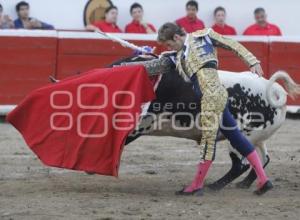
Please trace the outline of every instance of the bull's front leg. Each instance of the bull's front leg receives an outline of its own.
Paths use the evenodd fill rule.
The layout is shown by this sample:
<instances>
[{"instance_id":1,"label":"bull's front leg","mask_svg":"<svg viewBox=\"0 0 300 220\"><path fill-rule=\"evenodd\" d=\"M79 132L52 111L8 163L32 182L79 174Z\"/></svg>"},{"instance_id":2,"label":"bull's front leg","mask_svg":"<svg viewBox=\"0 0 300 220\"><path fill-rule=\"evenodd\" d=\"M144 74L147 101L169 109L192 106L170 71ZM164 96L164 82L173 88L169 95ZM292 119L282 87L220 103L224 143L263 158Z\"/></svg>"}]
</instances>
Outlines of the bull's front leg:
<instances>
[{"instance_id":1,"label":"bull's front leg","mask_svg":"<svg viewBox=\"0 0 300 220\"><path fill-rule=\"evenodd\" d=\"M227 185L240 176L248 170L250 166L248 165L243 164L241 159L233 152L230 152L230 157L232 162L232 166L230 170L221 178L208 186L211 189L217 191L222 189Z\"/></svg>"}]
</instances>

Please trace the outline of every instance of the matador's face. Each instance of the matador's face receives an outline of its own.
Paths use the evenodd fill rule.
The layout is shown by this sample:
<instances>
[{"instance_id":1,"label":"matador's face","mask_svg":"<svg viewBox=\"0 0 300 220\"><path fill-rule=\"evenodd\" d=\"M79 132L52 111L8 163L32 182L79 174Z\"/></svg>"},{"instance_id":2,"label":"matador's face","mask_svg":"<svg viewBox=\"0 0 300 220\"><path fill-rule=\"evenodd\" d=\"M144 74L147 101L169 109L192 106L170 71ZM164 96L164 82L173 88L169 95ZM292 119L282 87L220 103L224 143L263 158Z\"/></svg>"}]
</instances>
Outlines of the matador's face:
<instances>
[{"instance_id":1,"label":"matador's face","mask_svg":"<svg viewBox=\"0 0 300 220\"><path fill-rule=\"evenodd\" d=\"M185 35L184 37L179 35L175 34L173 40L168 40L164 42L163 43L164 46L167 47L168 50L179 51L183 48L184 44Z\"/></svg>"}]
</instances>

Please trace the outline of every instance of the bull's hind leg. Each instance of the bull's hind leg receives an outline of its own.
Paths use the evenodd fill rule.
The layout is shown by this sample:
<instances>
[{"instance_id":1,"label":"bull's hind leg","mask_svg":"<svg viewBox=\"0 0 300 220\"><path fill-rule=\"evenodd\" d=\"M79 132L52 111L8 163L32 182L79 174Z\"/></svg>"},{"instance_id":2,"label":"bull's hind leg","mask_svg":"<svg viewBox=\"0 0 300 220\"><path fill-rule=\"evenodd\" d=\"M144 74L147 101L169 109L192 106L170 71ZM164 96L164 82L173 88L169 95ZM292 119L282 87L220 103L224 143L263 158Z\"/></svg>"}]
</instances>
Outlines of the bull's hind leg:
<instances>
[{"instance_id":1,"label":"bull's hind leg","mask_svg":"<svg viewBox=\"0 0 300 220\"><path fill-rule=\"evenodd\" d=\"M250 187L255 180L256 180L257 176L253 168L252 168L248 175L240 182L235 185L239 188L250 188ZM256 149L259 150L259 151L261 154L262 161L264 165L263 164L264 169L268 164L270 162L270 158L268 154L266 144L264 143L260 143L262 144L258 144Z\"/></svg>"},{"instance_id":2,"label":"bull's hind leg","mask_svg":"<svg viewBox=\"0 0 300 220\"><path fill-rule=\"evenodd\" d=\"M232 162L232 166L230 170L221 178L215 182L207 186L211 189L214 190L220 190L237 178L249 169L250 165L246 165L242 163L242 160L238 157L236 153L232 152L230 152L230 157Z\"/></svg>"}]
</instances>

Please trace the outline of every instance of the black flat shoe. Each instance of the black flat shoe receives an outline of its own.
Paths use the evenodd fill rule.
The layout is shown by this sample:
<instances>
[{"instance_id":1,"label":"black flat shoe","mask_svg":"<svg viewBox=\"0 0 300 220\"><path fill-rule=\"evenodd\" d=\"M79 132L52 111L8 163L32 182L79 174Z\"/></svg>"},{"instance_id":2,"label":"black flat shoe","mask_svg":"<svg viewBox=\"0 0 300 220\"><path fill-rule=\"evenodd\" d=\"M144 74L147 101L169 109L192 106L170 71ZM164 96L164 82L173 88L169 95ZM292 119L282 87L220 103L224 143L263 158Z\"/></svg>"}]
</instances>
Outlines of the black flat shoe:
<instances>
[{"instance_id":1,"label":"black flat shoe","mask_svg":"<svg viewBox=\"0 0 300 220\"><path fill-rule=\"evenodd\" d=\"M204 192L203 194L203 189L201 188L195 190L191 192L187 192L183 191L186 189L184 187L182 190L178 191L175 192L175 195L188 196L194 195L199 196L203 196Z\"/></svg>"},{"instance_id":2,"label":"black flat shoe","mask_svg":"<svg viewBox=\"0 0 300 220\"><path fill-rule=\"evenodd\" d=\"M273 188L273 185L271 181L269 179L261 188L255 191L254 192L255 195L260 195L258 196L262 195Z\"/></svg>"}]
</instances>

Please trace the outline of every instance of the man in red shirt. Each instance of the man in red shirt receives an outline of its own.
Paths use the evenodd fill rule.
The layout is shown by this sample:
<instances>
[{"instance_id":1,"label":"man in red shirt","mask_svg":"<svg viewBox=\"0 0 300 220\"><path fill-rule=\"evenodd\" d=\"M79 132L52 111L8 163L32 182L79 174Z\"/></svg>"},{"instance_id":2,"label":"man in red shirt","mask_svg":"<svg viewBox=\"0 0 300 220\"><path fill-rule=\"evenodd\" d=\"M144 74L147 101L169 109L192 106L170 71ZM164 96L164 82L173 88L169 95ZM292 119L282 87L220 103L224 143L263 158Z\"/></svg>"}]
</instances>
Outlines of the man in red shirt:
<instances>
[{"instance_id":1,"label":"man in red shirt","mask_svg":"<svg viewBox=\"0 0 300 220\"><path fill-rule=\"evenodd\" d=\"M133 19L133 21L126 26L125 31L127 33L133 33L148 34L152 34L156 33L156 29L155 28L152 24L145 22L143 18L144 14L143 6L138 3L134 3L130 8L130 13Z\"/></svg>"},{"instance_id":2,"label":"man in red shirt","mask_svg":"<svg viewBox=\"0 0 300 220\"><path fill-rule=\"evenodd\" d=\"M213 30L218 33L222 35L235 35L237 34L235 28L226 24L225 22L226 18L226 12L225 8L220 6L221 7L217 7L214 11L215 24L212 27Z\"/></svg>"},{"instance_id":3,"label":"man in red shirt","mask_svg":"<svg viewBox=\"0 0 300 220\"><path fill-rule=\"evenodd\" d=\"M245 30L243 34L246 35L264 35L268 36L272 35L276 36L280 36L282 35L281 31L279 27L273 24L268 23L267 19L267 15L264 9L262 8L256 8L254 12L256 23L250 26Z\"/></svg>"},{"instance_id":4,"label":"man in red shirt","mask_svg":"<svg viewBox=\"0 0 300 220\"><path fill-rule=\"evenodd\" d=\"M92 31L94 31L98 29L104 32L115 33L120 33L123 31L117 26L118 10L116 6L109 6L105 11L105 20L103 21L99 21L95 22L92 24L87 26L86 29Z\"/></svg>"},{"instance_id":5,"label":"man in red shirt","mask_svg":"<svg viewBox=\"0 0 300 220\"><path fill-rule=\"evenodd\" d=\"M197 18L198 7L198 3L196 1L192 0L191 0L187 2L186 7L187 16L184 17L177 20L176 19L176 24L185 30L185 32L190 33L194 32L201 29L205 28L204 22Z\"/></svg>"}]
</instances>

